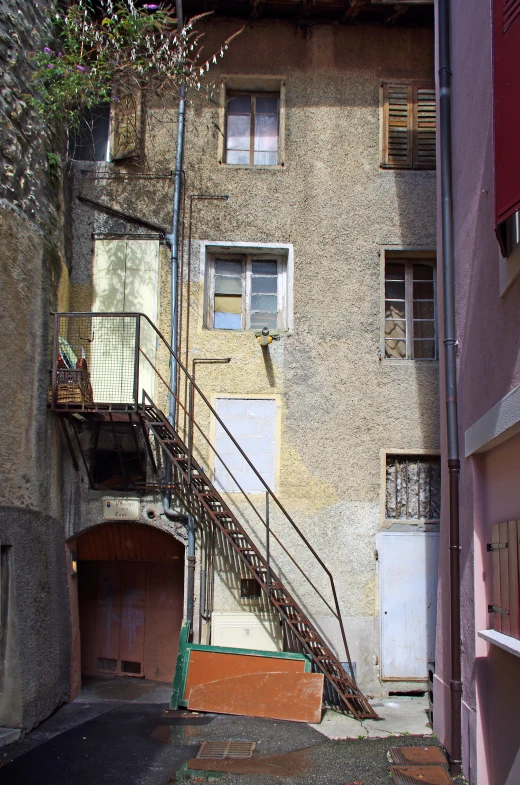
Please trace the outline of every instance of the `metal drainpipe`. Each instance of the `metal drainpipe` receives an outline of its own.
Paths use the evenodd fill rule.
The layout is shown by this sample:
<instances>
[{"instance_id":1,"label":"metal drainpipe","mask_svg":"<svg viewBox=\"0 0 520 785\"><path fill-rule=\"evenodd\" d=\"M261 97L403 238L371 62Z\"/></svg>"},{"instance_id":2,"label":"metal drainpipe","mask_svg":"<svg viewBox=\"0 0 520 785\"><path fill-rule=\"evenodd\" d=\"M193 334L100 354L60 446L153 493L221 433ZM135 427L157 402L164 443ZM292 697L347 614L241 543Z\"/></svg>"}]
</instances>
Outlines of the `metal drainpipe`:
<instances>
[{"instance_id":1,"label":"metal drainpipe","mask_svg":"<svg viewBox=\"0 0 520 785\"><path fill-rule=\"evenodd\" d=\"M451 677L450 682L451 704L451 734L450 769L452 776L460 775L462 762L461 739L461 700L462 696L460 622L460 547L459 524L459 491L460 463L458 439L457 370L456 315L455 304L453 204L452 159L452 144L451 51L450 0L439 0L438 6L440 141L442 238L444 313L445 381L449 485L450 549L451 637Z\"/></svg>"},{"instance_id":2,"label":"metal drainpipe","mask_svg":"<svg viewBox=\"0 0 520 785\"><path fill-rule=\"evenodd\" d=\"M181 84L178 111L178 121L173 203L172 226L172 233L168 237L171 249L171 345L177 352L178 344L178 289L179 233L182 181L182 173L184 148L186 96L186 86L184 80ZM170 373L170 387L173 392L177 394L177 364L172 357ZM183 28L183 19L182 0L176 0L176 10L179 34ZM168 419L175 426L175 418L176 406L175 395L170 394L170 398Z\"/></svg>"}]
</instances>

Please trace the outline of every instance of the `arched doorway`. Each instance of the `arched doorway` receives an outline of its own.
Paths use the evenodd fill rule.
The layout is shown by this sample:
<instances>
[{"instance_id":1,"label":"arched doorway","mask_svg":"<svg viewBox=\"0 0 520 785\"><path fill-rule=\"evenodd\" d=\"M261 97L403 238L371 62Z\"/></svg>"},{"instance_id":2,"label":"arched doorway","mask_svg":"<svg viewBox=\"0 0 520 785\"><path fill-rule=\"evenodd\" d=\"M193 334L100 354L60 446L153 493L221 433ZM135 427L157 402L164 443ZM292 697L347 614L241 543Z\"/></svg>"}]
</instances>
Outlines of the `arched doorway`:
<instances>
[{"instance_id":1,"label":"arched doorway","mask_svg":"<svg viewBox=\"0 0 520 785\"><path fill-rule=\"evenodd\" d=\"M78 566L78 596L81 651L81 674L87 676L133 676L163 682L171 682L173 678L183 611L184 569L184 546L172 536L154 527L145 524L112 523L97 526L76 538L75 547Z\"/></svg>"}]
</instances>

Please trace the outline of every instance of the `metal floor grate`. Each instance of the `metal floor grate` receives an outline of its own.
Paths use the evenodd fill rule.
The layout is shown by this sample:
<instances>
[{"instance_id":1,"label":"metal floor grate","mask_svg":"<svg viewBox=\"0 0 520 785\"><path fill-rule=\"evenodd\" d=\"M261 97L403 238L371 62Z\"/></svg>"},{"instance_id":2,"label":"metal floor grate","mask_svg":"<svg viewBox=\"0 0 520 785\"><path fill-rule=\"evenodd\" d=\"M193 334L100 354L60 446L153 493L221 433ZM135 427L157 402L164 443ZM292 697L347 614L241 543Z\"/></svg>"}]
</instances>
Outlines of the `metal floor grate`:
<instances>
[{"instance_id":1,"label":"metal floor grate","mask_svg":"<svg viewBox=\"0 0 520 785\"><path fill-rule=\"evenodd\" d=\"M422 785L453 785L453 782L444 767L439 765L427 765L425 766L392 766L390 769L394 785Z\"/></svg>"},{"instance_id":2,"label":"metal floor grate","mask_svg":"<svg viewBox=\"0 0 520 785\"><path fill-rule=\"evenodd\" d=\"M411 765L447 765L447 759L439 747L433 746L415 746L411 747L394 747L389 750L390 758L391 762L398 765L410 766Z\"/></svg>"},{"instance_id":3,"label":"metal floor grate","mask_svg":"<svg viewBox=\"0 0 520 785\"><path fill-rule=\"evenodd\" d=\"M221 742L217 741L208 741L203 742L197 754L197 759L213 759L217 760L230 759L244 759L251 758L254 750L256 746L256 742L226 741Z\"/></svg>"}]
</instances>

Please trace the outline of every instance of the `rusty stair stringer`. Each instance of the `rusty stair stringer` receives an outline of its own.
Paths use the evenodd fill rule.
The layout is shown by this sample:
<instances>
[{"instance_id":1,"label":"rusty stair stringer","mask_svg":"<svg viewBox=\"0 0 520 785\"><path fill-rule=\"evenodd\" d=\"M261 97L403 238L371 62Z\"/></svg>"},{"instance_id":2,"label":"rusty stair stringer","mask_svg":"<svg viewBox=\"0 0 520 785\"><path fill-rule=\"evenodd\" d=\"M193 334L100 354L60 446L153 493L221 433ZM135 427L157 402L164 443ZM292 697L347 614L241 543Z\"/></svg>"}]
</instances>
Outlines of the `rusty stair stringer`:
<instances>
[{"instance_id":1,"label":"rusty stair stringer","mask_svg":"<svg viewBox=\"0 0 520 785\"><path fill-rule=\"evenodd\" d=\"M276 610L320 671L332 686L349 712L357 719L379 719L376 713L353 679L347 672L286 588L270 567L271 582L268 588L267 581L268 565L261 552L193 457L189 466L189 450L163 413L153 404L145 406L141 414L146 427L155 438L181 479L175 491L182 504L203 525L216 525L234 551L248 569Z\"/></svg>"}]
</instances>

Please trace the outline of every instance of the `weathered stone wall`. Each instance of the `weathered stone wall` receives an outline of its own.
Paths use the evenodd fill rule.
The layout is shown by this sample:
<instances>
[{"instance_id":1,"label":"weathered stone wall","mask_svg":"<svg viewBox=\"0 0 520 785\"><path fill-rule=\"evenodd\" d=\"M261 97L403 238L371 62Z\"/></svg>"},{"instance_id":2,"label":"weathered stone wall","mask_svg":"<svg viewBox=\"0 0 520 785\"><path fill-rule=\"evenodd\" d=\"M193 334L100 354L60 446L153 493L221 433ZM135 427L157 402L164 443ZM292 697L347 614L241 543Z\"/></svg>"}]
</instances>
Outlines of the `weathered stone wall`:
<instances>
[{"instance_id":1,"label":"weathered stone wall","mask_svg":"<svg viewBox=\"0 0 520 785\"><path fill-rule=\"evenodd\" d=\"M63 222L63 184L59 165L50 171L48 153L64 154L59 138L30 105L32 68L27 54L48 43L48 25L51 2L29 3L0 1L0 62L2 85L0 97L0 287L2 294L0 357L0 407L2 414L0 429L0 540L9 573L9 593L1 598L8 622L2 629L2 686L0 690L0 725L30 728L46 717L68 696L70 661L70 613L66 580L66 568L61 499L61 457L59 429L47 409L50 311L68 307L68 272L65 260Z\"/></svg>"}]
</instances>

